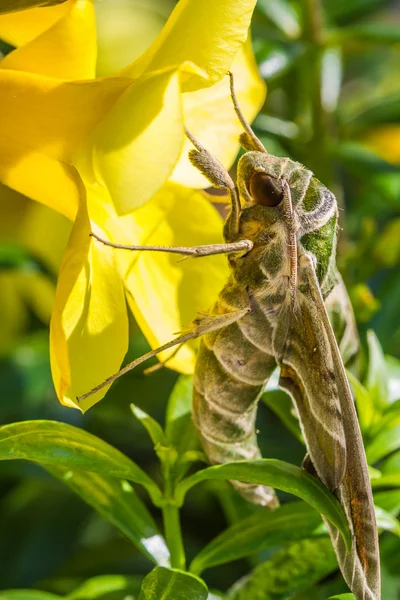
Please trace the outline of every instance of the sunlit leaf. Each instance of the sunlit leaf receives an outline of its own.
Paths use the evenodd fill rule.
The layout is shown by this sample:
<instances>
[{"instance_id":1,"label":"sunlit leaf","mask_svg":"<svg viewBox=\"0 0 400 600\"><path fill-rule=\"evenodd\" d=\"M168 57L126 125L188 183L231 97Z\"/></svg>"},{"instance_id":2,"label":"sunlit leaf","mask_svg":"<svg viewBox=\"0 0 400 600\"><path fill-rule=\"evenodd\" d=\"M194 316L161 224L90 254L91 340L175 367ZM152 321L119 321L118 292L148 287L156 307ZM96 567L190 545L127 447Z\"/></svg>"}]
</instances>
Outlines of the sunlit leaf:
<instances>
[{"instance_id":1,"label":"sunlit leaf","mask_svg":"<svg viewBox=\"0 0 400 600\"><path fill-rule=\"evenodd\" d=\"M168 569L161 567L157 567L150 573L145 578L142 584L139 600L207 600L208 593L206 585L198 578L182 571L174 569Z\"/></svg>"},{"instance_id":2,"label":"sunlit leaf","mask_svg":"<svg viewBox=\"0 0 400 600\"><path fill-rule=\"evenodd\" d=\"M372 464L383 458L392 452L400 448L400 424L378 433L371 443L366 448L366 453L368 462L372 463Z\"/></svg>"},{"instance_id":3,"label":"sunlit leaf","mask_svg":"<svg viewBox=\"0 0 400 600\"><path fill-rule=\"evenodd\" d=\"M189 570L193 572L199 574L207 568L235 560L255 553L265 548L272 547L310 537L323 534L327 535L327 531L322 531L322 522L318 513L306 503L300 502L290 502L273 511L262 509L253 515L236 523L227 529L208 544L194 559Z\"/></svg>"},{"instance_id":4,"label":"sunlit leaf","mask_svg":"<svg viewBox=\"0 0 400 600\"><path fill-rule=\"evenodd\" d=\"M167 445L168 442L162 428L157 421L150 416L141 409L133 404L131 404L131 409L134 416L146 429L154 445L158 444Z\"/></svg>"},{"instance_id":5,"label":"sunlit leaf","mask_svg":"<svg viewBox=\"0 0 400 600\"><path fill-rule=\"evenodd\" d=\"M207 480L235 480L266 485L294 494L303 499L335 525L340 531L345 541L347 547L350 547L350 535L346 518L343 510L338 501L319 480L300 468L285 462L273 459L262 459L228 463L207 468L199 471L178 484L176 491L177 502L181 504L187 491L199 482Z\"/></svg>"},{"instance_id":6,"label":"sunlit leaf","mask_svg":"<svg viewBox=\"0 0 400 600\"><path fill-rule=\"evenodd\" d=\"M258 3L258 9L288 37L294 39L299 37L301 30L299 16L295 8L293 3L291 3L287 0L260 0Z\"/></svg>"},{"instance_id":7,"label":"sunlit leaf","mask_svg":"<svg viewBox=\"0 0 400 600\"><path fill-rule=\"evenodd\" d=\"M34 461L44 466L51 465L60 466L81 471L91 471L129 480L144 486L155 501L160 500L160 492L157 486L142 469L116 449L100 439L78 428L59 422L38 420L21 422L0 427L0 460L22 459Z\"/></svg>"},{"instance_id":8,"label":"sunlit leaf","mask_svg":"<svg viewBox=\"0 0 400 600\"><path fill-rule=\"evenodd\" d=\"M384 355L380 344L374 332L370 330L367 335L369 354L368 369L365 384L366 389L370 392L375 402L378 407L385 407L388 403L388 374Z\"/></svg>"},{"instance_id":9,"label":"sunlit leaf","mask_svg":"<svg viewBox=\"0 0 400 600\"><path fill-rule=\"evenodd\" d=\"M366 433L371 425L375 414L375 408L371 394L368 391L350 371L347 371L348 379L354 394L361 431Z\"/></svg>"}]
</instances>

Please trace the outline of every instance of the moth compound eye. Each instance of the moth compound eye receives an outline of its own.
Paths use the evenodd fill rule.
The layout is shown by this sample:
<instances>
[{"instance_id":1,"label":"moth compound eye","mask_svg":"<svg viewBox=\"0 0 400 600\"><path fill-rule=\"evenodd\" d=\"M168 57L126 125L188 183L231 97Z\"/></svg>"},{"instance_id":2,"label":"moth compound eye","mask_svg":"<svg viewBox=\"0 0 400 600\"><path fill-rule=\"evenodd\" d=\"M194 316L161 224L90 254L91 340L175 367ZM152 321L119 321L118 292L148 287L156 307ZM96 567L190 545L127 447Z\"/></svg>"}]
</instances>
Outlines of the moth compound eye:
<instances>
[{"instance_id":1,"label":"moth compound eye","mask_svg":"<svg viewBox=\"0 0 400 600\"><path fill-rule=\"evenodd\" d=\"M262 172L256 172L252 177L250 181L249 188L250 195L257 204L273 207L279 205L283 198L283 186L280 180Z\"/></svg>"}]
</instances>

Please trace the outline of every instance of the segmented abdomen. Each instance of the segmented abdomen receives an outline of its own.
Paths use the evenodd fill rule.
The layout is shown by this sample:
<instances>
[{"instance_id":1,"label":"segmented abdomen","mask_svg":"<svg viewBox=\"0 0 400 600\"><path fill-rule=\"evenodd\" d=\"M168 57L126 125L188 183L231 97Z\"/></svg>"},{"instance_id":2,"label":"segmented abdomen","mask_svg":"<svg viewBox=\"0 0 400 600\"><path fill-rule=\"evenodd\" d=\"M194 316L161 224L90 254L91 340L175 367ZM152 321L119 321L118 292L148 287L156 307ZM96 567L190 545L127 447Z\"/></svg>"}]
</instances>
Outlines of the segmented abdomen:
<instances>
[{"instance_id":1,"label":"segmented abdomen","mask_svg":"<svg viewBox=\"0 0 400 600\"><path fill-rule=\"evenodd\" d=\"M218 331L204 336L201 342L197 362L194 381L193 416L204 449L211 462L215 464L246 459L256 459L261 457L256 438L255 423L258 400L268 379L275 367L275 361L266 344L272 337L269 323L259 306L254 304L252 311L238 321ZM234 481L233 485L245 498L253 503L272 506L278 503L274 492L270 487ZM222 297L214 308L213 313L227 312L227 306Z\"/></svg>"}]
</instances>

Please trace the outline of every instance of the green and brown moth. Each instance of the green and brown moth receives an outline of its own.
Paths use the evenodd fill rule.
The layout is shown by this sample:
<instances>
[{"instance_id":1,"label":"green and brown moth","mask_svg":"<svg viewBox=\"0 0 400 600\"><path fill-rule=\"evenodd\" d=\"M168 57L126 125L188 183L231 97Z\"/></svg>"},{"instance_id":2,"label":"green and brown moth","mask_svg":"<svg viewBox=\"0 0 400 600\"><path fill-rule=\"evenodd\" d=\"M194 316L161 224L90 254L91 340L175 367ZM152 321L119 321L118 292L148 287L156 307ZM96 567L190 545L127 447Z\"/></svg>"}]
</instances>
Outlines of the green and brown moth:
<instances>
[{"instance_id":1,"label":"green and brown moth","mask_svg":"<svg viewBox=\"0 0 400 600\"><path fill-rule=\"evenodd\" d=\"M297 162L269 155L244 118L237 104L231 76L231 91L235 110L244 128L240 143L247 151L239 160L236 186L222 165L188 132L195 149L190 152L190 160L214 186L227 189L231 202L231 210L224 227L225 244L188 248L122 246L98 239L108 245L135 250L167 251L197 257L220 253L227 253L231 272L230 277L209 314L198 319L189 330L174 340L136 360L84 396L88 396L158 352L201 336L194 381L193 416L204 449L212 463L259 458L260 454L256 439L255 420L258 400L273 370L280 366L279 386L290 394L297 412L308 451L302 466L319 478L336 496L345 510L353 540L351 552L347 552L339 532L328 524L342 574L357 600L380 600L379 550L374 509L364 448L354 405L341 354L348 360L358 347L354 321L345 288L335 264L338 210L335 196L316 179L310 171ZM235 488L251 502L272 507L278 503L272 488L239 482L232 482ZM334 312L340 325L337 342L326 308Z\"/></svg>"}]
</instances>

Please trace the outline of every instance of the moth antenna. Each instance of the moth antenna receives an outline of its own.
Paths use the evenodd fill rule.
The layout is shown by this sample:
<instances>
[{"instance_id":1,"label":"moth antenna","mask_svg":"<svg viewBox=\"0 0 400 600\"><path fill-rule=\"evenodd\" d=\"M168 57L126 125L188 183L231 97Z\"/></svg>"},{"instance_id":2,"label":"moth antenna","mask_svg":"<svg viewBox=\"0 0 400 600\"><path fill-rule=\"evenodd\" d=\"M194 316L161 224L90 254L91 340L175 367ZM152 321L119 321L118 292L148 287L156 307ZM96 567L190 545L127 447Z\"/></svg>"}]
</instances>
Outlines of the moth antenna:
<instances>
[{"instance_id":1,"label":"moth antenna","mask_svg":"<svg viewBox=\"0 0 400 600\"><path fill-rule=\"evenodd\" d=\"M265 153L268 153L264 146L255 134L253 130L245 118L242 112L238 103L235 91L234 84L234 75L230 70L228 73L230 80L230 89L231 97L236 114L245 131L240 137L240 142L243 147L247 150L253 150Z\"/></svg>"}]
</instances>

